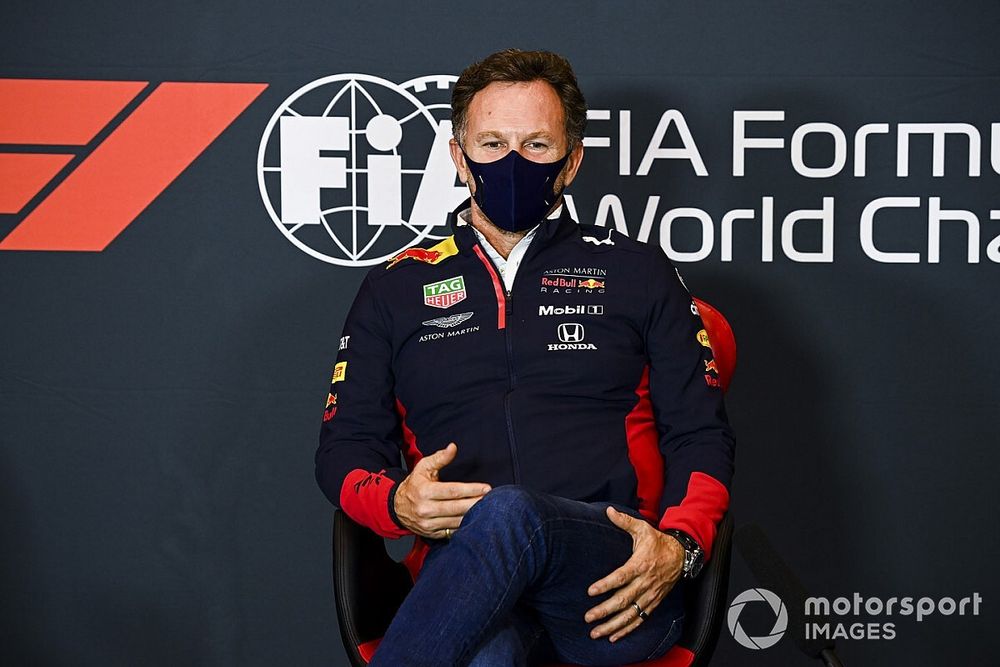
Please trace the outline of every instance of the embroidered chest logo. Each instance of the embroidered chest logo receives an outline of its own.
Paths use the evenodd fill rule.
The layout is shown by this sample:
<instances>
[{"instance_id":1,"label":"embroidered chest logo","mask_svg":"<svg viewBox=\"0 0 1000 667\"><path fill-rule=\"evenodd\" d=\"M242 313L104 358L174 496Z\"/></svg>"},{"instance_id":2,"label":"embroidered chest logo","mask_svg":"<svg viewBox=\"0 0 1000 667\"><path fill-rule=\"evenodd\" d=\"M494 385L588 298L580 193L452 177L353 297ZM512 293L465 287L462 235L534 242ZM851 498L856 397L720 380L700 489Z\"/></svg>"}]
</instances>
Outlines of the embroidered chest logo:
<instances>
[{"instance_id":1,"label":"embroidered chest logo","mask_svg":"<svg viewBox=\"0 0 1000 667\"><path fill-rule=\"evenodd\" d=\"M605 293L607 274L606 269L595 267L563 267L545 270L541 277L540 292L550 294L563 293L570 294Z\"/></svg>"},{"instance_id":2,"label":"embroidered chest logo","mask_svg":"<svg viewBox=\"0 0 1000 667\"><path fill-rule=\"evenodd\" d=\"M597 346L592 343L584 342L585 336L585 330L583 325L579 323L569 322L565 323L560 323L557 327L557 335L560 343L551 343L546 346L549 351L568 350L596 350Z\"/></svg>"},{"instance_id":3,"label":"embroidered chest logo","mask_svg":"<svg viewBox=\"0 0 1000 667\"><path fill-rule=\"evenodd\" d=\"M467 295L463 276L462 275L433 283L423 285L423 292L424 304L436 308L448 308L466 299Z\"/></svg>"},{"instance_id":4,"label":"embroidered chest logo","mask_svg":"<svg viewBox=\"0 0 1000 667\"><path fill-rule=\"evenodd\" d=\"M433 326L441 328L452 328L464 322L472 317L475 313L471 311L428 320L421 322L425 326Z\"/></svg>"}]
</instances>

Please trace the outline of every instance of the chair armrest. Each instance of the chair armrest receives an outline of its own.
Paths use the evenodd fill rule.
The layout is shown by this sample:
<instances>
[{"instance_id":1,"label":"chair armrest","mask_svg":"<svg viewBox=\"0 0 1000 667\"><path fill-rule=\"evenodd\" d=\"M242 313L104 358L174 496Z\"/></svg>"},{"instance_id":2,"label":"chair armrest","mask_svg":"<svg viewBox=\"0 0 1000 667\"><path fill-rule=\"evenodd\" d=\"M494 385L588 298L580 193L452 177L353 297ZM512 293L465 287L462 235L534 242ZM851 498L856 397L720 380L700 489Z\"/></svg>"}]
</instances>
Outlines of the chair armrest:
<instances>
[{"instance_id":1,"label":"chair armrest","mask_svg":"<svg viewBox=\"0 0 1000 667\"><path fill-rule=\"evenodd\" d=\"M690 667L700 667L709 663L717 641L725 614L729 580L732 546L733 522L731 514L726 513L719 525L713 545L713 555L705 565L699 577L691 582L687 582L686 599L686 620L682 636L678 644L692 651L696 657Z\"/></svg>"}]
</instances>

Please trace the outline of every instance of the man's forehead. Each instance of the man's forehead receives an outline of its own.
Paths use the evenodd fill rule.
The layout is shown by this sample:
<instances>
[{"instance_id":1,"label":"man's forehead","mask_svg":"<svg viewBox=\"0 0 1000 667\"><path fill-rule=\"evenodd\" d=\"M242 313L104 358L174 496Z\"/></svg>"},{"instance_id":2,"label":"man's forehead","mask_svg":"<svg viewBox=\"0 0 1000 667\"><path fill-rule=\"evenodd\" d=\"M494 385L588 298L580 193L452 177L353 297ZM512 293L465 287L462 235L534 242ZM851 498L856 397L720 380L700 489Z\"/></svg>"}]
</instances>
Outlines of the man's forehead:
<instances>
[{"instance_id":1,"label":"man's forehead","mask_svg":"<svg viewBox=\"0 0 1000 667\"><path fill-rule=\"evenodd\" d=\"M500 130L512 124L522 126L525 121L532 121L539 132L556 129L564 125L564 113L561 101L553 87L545 81L538 80L530 82L493 82L475 94L469 105L468 119L483 131Z\"/></svg>"}]
</instances>

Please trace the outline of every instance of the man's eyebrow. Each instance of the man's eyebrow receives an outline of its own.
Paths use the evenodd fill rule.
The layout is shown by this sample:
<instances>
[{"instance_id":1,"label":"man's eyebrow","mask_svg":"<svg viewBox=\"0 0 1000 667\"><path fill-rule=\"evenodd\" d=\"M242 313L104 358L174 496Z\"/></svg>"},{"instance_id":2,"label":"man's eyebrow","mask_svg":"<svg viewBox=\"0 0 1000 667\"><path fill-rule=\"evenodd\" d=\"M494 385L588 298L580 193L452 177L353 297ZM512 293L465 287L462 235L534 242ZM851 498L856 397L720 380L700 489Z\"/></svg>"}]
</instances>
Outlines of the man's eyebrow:
<instances>
[{"instance_id":1,"label":"man's eyebrow","mask_svg":"<svg viewBox=\"0 0 1000 667\"><path fill-rule=\"evenodd\" d=\"M531 134L526 135L525 140L529 140L541 138L548 139L552 140L552 134L548 132L543 130L530 133Z\"/></svg>"},{"instance_id":2,"label":"man's eyebrow","mask_svg":"<svg viewBox=\"0 0 1000 667\"><path fill-rule=\"evenodd\" d=\"M504 135L501 131L495 130L486 130L476 134L474 138L475 141L479 141L490 138L505 139ZM553 140L553 135L549 132L544 130L540 130L528 134L524 136L523 141L528 141L536 139L544 139Z\"/></svg>"},{"instance_id":3,"label":"man's eyebrow","mask_svg":"<svg viewBox=\"0 0 1000 667\"><path fill-rule=\"evenodd\" d=\"M475 140L477 141L488 138L502 138L502 134L500 132L493 130L486 131L480 132L475 135Z\"/></svg>"}]
</instances>

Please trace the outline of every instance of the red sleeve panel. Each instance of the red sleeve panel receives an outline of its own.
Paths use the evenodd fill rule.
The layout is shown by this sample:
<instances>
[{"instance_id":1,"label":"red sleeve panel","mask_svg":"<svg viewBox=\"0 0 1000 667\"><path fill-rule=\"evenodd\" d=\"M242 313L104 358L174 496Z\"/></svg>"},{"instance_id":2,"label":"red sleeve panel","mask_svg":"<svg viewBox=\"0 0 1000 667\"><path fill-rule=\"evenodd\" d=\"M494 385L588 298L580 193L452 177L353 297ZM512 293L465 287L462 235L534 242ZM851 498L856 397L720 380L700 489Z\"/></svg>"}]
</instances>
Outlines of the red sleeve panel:
<instances>
[{"instance_id":1,"label":"red sleeve panel","mask_svg":"<svg viewBox=\"0 0 1000 667\"><path fill-rule=\"evenodd\" d=\"M376 474L359 468L348 473L341 489L339 505L353 520L370 528L382 537L397 538L410 534L410 531L398 526L392 517L388 507L392 497L392 491L397 482L386 474L385 469Z\"/></svg>"},{"instance_id":2,"label":"red sleeve panel","mask_svg":"<svg viewBox=\"0 0 1000 667\"><path fill-rule=\"evenodd\" d=\"M705 552L705 559L710 558L712 545L717 531L717 527L728 507L729 501L729 491L723 484L711 476L701 472L695 472L691 474L686 493L680 504L667 508L657 526L662 530L670 528L680 530L694 538Z\"/></svg>"}]
</instances>

